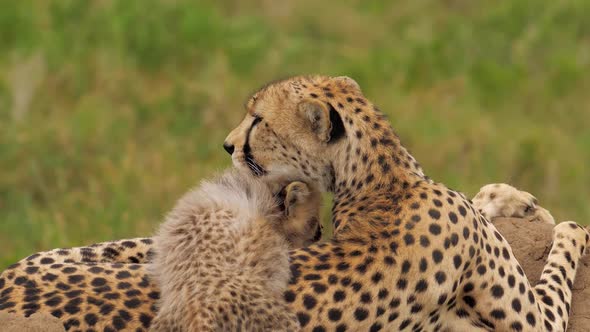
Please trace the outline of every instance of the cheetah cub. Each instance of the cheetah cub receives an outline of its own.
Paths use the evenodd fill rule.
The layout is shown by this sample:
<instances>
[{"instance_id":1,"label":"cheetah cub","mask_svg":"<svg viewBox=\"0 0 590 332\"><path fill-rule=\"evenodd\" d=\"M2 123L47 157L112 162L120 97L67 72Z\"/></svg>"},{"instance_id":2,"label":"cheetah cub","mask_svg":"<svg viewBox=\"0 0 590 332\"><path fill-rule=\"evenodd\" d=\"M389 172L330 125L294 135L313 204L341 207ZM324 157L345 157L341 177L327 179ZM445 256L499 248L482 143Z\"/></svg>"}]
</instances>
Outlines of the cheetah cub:
<instances>
[{"instance_id":1,"label":"cheetah cub","mask_svg":"<svg viewBox=\"0 0 590 332\"><path fill-rule=\"evenodd\" d=\"M523 218L530 222L537 222L551 224L555 225L555 220L549 211L538 205L538 200L531 194L527 192L519 190L507 184L500 183L489 184L482 187L472 200L475 207L487 218L491 221L497 217L508 217Z\"/></svg>"},{"instance_id":2,"label":"cheetah cub","mask_svg":"<svg viewBox=\"0 0 590 332\"><path fill-rule=\"evenodd\" d=\"M299 323L294 313L290 312L283 298L290 276L288 251L292 248L304 246L318 240L321 235L319 219L321 197L319 191L302 182L282 183L278 181L267 182L231 169L212 181L205 182L181 198L160 227L154 239L155 256L150 268L150 274L160 289L159 310L150 331L299 331Z\"/></svg>"}]
</instances>

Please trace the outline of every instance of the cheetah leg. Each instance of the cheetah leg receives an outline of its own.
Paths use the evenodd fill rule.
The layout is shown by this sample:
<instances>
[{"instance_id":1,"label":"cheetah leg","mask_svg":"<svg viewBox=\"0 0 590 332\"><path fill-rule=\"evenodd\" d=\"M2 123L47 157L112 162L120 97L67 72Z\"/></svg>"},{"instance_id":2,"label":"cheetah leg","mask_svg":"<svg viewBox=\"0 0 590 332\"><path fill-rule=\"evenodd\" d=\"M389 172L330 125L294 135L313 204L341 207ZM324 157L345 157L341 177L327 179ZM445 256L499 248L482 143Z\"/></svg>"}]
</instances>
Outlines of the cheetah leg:
<instances>
[{"instance_id":1,"label":"cheetah leg","mask_svg":"<svg viewBox=\"0 0 590 332\"><path fill-rule=\"evenodd\" d=\"M553 245L538 284L534 287L536 295L540 305L543 319L542 326L544 326L546 331L565 331L567 327L572 296L572 289L579 260L583 255L588 243L590 237L588 233L584 228L573 222L563 222L555 226L553 233Z\"/></svg>"},{"instance_id":2,"label":"cheetah leg","mask_svg":"<svg viewBox=\"0 0 590 332\"><path fill-rule=\"evenodd\" d=\"M23 260L37 262L42 264L65 263L134 263L138 264L147 263L152 251L152 240L149 238L136 238L107 242L98 243L87 246L68 248L61 248L43 252L36 253Z\"/></svg>"}]
</instances>

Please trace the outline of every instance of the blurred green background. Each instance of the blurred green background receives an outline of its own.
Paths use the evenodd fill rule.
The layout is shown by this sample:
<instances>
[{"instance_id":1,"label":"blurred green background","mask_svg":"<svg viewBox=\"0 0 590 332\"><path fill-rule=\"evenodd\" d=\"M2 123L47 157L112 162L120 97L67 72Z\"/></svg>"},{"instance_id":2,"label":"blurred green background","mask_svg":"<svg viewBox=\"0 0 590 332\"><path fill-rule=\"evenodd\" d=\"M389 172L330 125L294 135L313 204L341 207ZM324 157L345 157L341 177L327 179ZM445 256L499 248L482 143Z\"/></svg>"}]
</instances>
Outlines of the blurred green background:
<instances>
[{"instance_id":1,"label":"blurred green background","mask_svg":"<svg viewBox=\"0 0 590 332\"><path fill-rule=\"evenodd\" d=\"M286 1L94 0L0 1L0 269L33 251L150 234L176 199L200 179L230 165L230 160L221 147L224 137L243 115L242 104L250 93L269 80L307 72L351 76L359 82L368 97L387 113L394 127L430 176L472 196L485 183L507 182L534 193L558 220L571 219L588 224L590 215L590 0L436 1Z\"/></svg>"}]
</instances>

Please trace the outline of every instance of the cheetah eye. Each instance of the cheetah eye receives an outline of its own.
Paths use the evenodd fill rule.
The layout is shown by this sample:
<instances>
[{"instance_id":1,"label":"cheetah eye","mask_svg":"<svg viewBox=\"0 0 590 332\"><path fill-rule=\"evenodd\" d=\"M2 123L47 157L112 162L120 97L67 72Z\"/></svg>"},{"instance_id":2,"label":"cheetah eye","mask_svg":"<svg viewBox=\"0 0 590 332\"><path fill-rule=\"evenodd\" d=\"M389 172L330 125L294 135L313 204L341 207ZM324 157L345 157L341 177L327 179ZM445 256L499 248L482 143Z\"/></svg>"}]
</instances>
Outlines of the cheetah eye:
<instances>
[{"instance_id":1,"label":"cheetah eye","mask_svg":"<svg viewBox=\"0 0 590 332\"><path fill-rule=\"evenodd\" d=\"M254 120L251 126L252 128L254 127L264 119L260 116L256 114L253 115L254 119Z\"/></svg>"}]
</instances>

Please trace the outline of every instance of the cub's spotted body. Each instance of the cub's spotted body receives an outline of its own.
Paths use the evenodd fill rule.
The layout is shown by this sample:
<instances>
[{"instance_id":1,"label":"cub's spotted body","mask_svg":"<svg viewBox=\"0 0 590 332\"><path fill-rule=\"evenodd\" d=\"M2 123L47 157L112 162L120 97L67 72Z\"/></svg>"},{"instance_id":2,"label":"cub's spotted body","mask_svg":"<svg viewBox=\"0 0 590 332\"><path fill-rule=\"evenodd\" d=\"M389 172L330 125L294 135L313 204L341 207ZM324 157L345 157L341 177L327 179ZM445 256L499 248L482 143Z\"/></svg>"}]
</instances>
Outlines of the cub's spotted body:
<instances>
[{"instance_id":1,"label":"cub's spotted body","mask_svg":"<svg viewBox=\"0 0 590 332\"><path fill-rule=\"evenodd\" d=\"M266 183L230 170L217 179L203 183L200 187L186 194L168 216L154 238L155 256L150 269L152 278L161 291L158 313L150 330L163 332L176 331L299 331L298 319L288 308L283 298L289 279L289 247L311 244L320 237L315 234L321 234L319 220L320 194L301 182L292 182L279 192L280 188L273 190L277 182Z\"/></svg>"},{"instance_id":2,"label":"cub's spotted body","mask_svg":"<svg viewBox=\"0 0 590 332\"><path fill-rule=\"evenodd\" d=\"M304 331L565 331L571 299L571 289L578 262L587 245L588 235L584 229L570 222L555 226L553 247L539 283L534 287L530 285L508 244L491 223L463 195L427 178L416 161L402 145L381 112L364 97L358 85L352 79L314 76L294 78L270 84L255 94L247 104L248 114L238 127L231 132L225 143L226 150L230 152L235 166L261 177L284 173L310 183L318 183L323 190L334 193L333 217L334 235L330 241L294 250L290 253L291 278L284 298ZM106 263L94 264L112 273L90 269L93 263L69 263L83 279L84 287L68 284L68 274L62 270L33 264L40 269L28 274L26 259L0 276L0 309L19 312L45 311L52 312L56 306L46 302L45 296L55 296L68 302L67 292L60 288L62 283L82 291L75 309L60 315L71 330L114 328L143 329L149 325L157 291L146 277L145 265L120 264L117 272ZM125 280L132 287L119 289L120 280L115 277L121 271L127 272ZM101 280L102 287L97 290L90 286L95 279ZM32 292L43 300L25 301ZM112 309L100 315L101 305ZM46 280L49 272L57 277Z\"/></svg>"}]
</instances>

